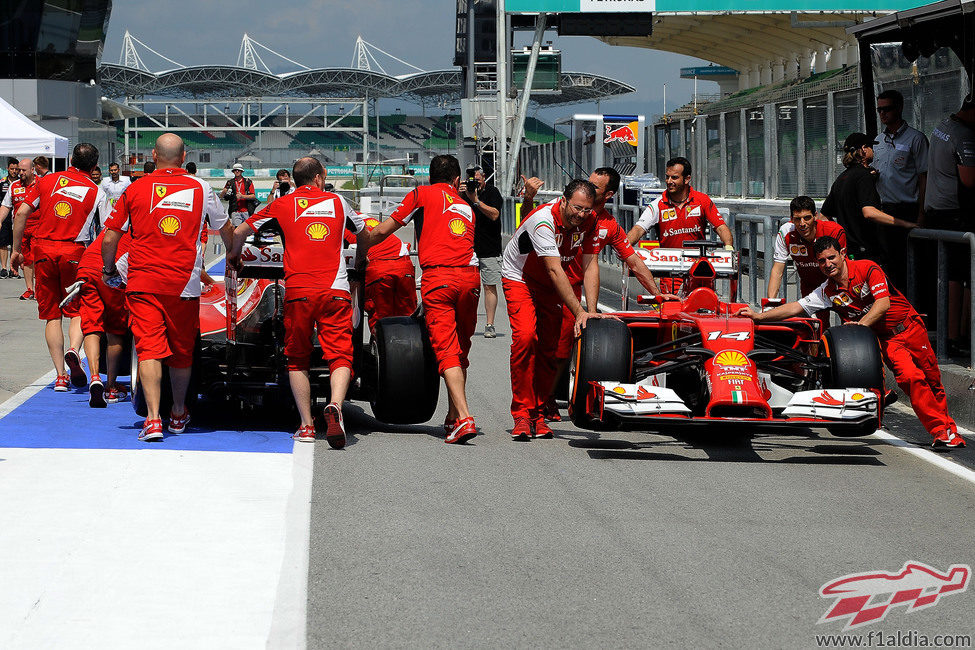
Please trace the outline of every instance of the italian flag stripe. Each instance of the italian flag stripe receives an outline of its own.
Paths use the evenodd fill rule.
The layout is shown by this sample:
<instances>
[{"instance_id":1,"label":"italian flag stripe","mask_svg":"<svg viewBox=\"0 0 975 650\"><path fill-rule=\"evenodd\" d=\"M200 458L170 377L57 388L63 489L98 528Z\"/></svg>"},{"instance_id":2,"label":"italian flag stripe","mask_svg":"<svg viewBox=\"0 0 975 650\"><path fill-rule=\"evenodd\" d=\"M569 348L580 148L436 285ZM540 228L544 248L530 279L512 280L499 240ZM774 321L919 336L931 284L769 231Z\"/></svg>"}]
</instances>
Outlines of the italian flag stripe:
<instances>
[{"instance_id":1,"label":"italian flag stripe","mask_svg":"<svg viewBox=\"0 0 975 650\"><path fill-rule=\"evenodd\" d=\"M732 393L732 397L733 403L743 403L744 400L742 391L733 390Z\"/></svg>"}]
</instances>

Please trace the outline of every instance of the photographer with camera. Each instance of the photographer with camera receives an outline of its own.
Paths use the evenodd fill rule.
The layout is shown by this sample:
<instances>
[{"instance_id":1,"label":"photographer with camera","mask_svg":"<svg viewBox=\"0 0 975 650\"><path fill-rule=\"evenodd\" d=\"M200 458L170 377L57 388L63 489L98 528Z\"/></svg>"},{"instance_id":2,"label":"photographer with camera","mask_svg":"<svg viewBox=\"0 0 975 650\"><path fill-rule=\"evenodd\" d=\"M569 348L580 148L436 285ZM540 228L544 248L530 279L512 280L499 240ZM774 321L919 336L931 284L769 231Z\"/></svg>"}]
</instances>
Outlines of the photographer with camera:
<instances>
[{"instance_id":1,"label":"photographer with camera","mask_svg":"<svg viewBox=\"0 0 975 650\"><path fill-rule=\"evenodd\" d=\"M473 209L475 220L474 250L479 262L481 282L483 287L486 318L484 338L496 338L494 322L498 301L498 286L501 281L501 261L502 245L500 216L503 205L503 199L499 190L492 185L488 186L483 170L478 165L467 169L467 181L460 185L460 195Z\"/></svg>"},{"instance_id":2,"label":"photographer with camera","mask_svg":"<svg viewBox=\"0 0 975 650\"><path fill-rule=\"evenodd\" d=\"M276 199L294 192L296 188L291 180L291 175L289 171L285 169L280 169L276 174L276 180L273 185L268 200L269 203Z\"/></svg>"},{"instance_id":3,"label":"photographer with camera","mask_svg":"<svg viewBox=\"0 0 975 650\"><path fill-rule=\"evenodd\" d=\"M244 166L236 162L232 167L233 179L229 180L220 194L220 198L228 200L229 204L228 209L230 216L231 222L235 227L247 220L256 209L256 193L253 182L243 176Z\"/></svg>"}]
</instances>

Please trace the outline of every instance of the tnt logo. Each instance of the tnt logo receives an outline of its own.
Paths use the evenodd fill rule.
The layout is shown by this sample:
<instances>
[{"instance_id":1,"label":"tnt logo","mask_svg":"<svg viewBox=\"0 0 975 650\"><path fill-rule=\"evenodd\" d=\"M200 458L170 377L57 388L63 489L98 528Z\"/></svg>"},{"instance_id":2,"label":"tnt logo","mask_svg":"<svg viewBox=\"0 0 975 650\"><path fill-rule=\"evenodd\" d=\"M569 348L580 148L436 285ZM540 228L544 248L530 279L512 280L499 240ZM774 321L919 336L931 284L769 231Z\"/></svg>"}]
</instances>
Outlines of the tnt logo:
<instances>
[{"instance_id":1,"label":"tnt logo","mask_svg":"<svg viewBox=\"0 0 975 650\"><path fill-rule=\"evenodd\" d=\"M820 590L821 597L835 599L832 606L817 623L846 619L845 630L882 621L892 607L903 605L911 612L936 605L942 596L963 593L968 587L971 570L969 565L953 565L943 574L937 570L920 562L913 561L905 564L900 572L870 571L844 576L824 584Z\"/></svg>"}]
</instances>

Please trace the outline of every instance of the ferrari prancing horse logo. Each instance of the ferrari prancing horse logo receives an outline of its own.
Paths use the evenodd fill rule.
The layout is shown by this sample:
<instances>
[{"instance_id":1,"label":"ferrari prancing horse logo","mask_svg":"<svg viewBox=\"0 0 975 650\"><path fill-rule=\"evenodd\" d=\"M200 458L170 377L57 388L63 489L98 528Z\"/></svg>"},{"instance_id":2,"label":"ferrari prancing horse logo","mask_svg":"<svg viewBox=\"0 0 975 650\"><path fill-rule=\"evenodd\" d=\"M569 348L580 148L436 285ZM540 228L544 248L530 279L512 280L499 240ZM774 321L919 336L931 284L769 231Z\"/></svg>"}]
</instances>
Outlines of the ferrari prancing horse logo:
<instances>
[{"instance_id":1,"label":"ferrari prancing horse logo","mask_svg":"<svg viewBox=\"0 0 975 650\"><path fill-rule=\"evenodd\" d=\"M301 198L297 200L297 202L298 206L302 209L306 209L308 206L308 200L304 198Z\"/></svg>"},{"instance_id":2,"label":"ferrari prancing horse logo","mask_svg":"<svg viewBox=\"0 0 975 650\"><path fill-rule=\"evenodd\" d=\"M164 198L167 193L167 188L166 186L162 186L161 185L155 187L155 192L159 198Z\"/></svg>"}]
</instances>

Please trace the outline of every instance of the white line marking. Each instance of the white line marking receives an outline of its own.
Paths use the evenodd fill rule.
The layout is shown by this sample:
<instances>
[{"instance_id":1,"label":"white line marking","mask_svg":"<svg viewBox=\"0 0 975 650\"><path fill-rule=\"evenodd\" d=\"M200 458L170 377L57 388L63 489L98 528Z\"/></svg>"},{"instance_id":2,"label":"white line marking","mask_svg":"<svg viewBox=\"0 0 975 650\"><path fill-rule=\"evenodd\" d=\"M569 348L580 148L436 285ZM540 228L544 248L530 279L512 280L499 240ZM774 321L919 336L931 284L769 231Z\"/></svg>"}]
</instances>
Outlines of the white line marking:
<instances>
[{"instance_id":1,"label":"white line marking","mask_svg":"<svg viewBox=\"0 0 975 650\"><path fill-rule=\"evenodd\" d=\"M302 650L306 647L307 589L310 546L310 511L315 445L296 441L293 450L293 487L288 499L285 521L285 534L284 551L267 647L272 649L283 648Z\"/></svg>"},{"instance_id":2,"label":"white line marking","mask_svg":"<svg viewBox=\"0 0 975 650\"><path fill-rule=\"evenodd\" d=\"M55 370L52 370L36 380L8 399L0 405L0 420L21 405L34 395L54 381L57 375Z\"/></svg>"},{"instance_id":3,"label":"white line marking","mask_svg":"<svg viewBox=\"0 0 975 650\"><path fill-rule=\"evenodd\" d=\"M870 436L884 441L893 446L897 447L962 479L975 483L975 472L928 449L919 447L914 443L908 442L883 430L879 430Z\"/></svg>"}]
</instances>

